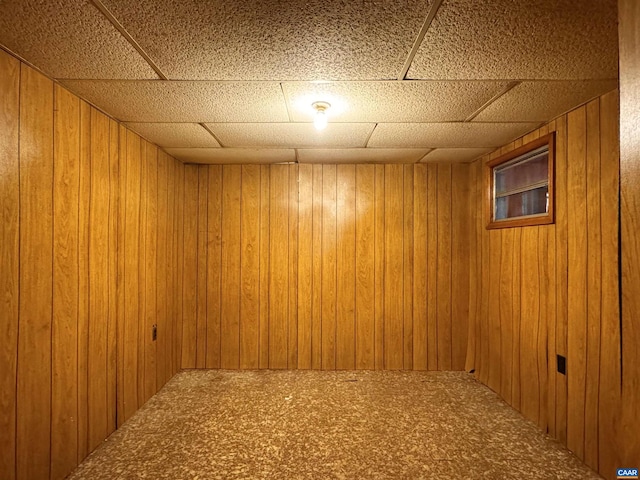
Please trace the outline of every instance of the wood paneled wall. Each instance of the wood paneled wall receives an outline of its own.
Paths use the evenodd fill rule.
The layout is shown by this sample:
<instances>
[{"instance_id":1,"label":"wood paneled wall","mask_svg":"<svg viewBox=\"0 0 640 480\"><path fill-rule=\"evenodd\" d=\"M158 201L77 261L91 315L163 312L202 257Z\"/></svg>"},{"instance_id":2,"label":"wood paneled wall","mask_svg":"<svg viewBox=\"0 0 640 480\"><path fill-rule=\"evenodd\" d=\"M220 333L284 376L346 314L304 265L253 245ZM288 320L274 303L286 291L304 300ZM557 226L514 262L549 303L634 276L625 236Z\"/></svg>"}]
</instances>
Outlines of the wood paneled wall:
<instances>
[{"instance_id":1,"label":"wood paneled wall","mask_svg":"<svg viewBox=\"0 0 640 480\"><path fill-rule=\"evenodd\" d=\"M44 76L0 50L0 298L0 476L4 479L62 479L94 448L162 386L179 367L174 318L179 300L175 287L176 242L178 232L174 199L181 165ZM158 324L158 341L151 340L151 324Z\"/></svg>"},{"instance_id":2,"label":"wood paneled wall","mask_svg":"<svg viewBox=\"0 0 640 480\"><path fill-rule=\"evenodd\" d=\"M462 370L466 353L469 279L469 167L465 165L248 165L244 166L186 166L184 173L184 223L179 251L183 297L182 368L409 369Z\"/></svg>"},{"instance_id":3,"label":"wood paneled wall","mask_svg":"<svg viewBox=\"0 0 640 480\"><path fill-rule=\"evenodd\" d=\"M619 173L618 92L614 91L594 100L473 164L477 189L471 197L477 212L475 240L471 245L470 334L467 368L475 368L479 379L501 395L506 401L566 445L591 467L609 478L615 478L615 468L619 466L617 420L620 409L620 381L621 375L618 267L618 191ZM556 134L556 219L553 225L487 230L488 213L484 199L483 170L485 162L549 132ZM556 355L567 357L567 376L557 373Z\"/></svg>"},{"instance_id":4,"label":"wood paneled wall","mask_svg":"<svg viewBox=\"0 0 640 480\"><path fill-rule=\"evenodd\" d=\"M640 73L640 2L633 0L619 0L620 94L621 98L620 127L621 180L622 268L622 354L623 358L622 399L622 418L619 433L619 443L623 465L640 465L640 284Z\"/></svg>"}]
</instances>

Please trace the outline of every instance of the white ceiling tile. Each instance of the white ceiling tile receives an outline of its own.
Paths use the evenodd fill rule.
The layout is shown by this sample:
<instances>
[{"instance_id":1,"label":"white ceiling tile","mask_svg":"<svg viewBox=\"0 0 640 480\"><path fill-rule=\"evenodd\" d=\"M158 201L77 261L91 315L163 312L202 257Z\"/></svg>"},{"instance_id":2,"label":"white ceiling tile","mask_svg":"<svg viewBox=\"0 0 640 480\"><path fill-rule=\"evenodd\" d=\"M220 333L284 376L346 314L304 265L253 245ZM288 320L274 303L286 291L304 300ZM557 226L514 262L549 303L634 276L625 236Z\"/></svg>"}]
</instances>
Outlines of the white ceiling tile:
<instances>
[{"instance_id":1,"label":"white ceiling tile","mask_svg":"<svg viewBox=\"0 0 640 480\"><path fill-rule=\"evenodd\" d=\"M298 149L298 159L300 163L344 163L348 164L357 163L414 163L418 161L428 153L430 149L398 149L376 148L355 148L351 149Z\"/></svg>"},{"instance_id":2,"label":"white ceiling tile","mask_svg":"<svg viewBox=\"0 0 640 480\"><path fill-rule=\"evenodd\" d=\"M432 123L380 124L376 127L367 147L404 148L422 147L429 148L469 148L496 147L501 146L526 133L538 127L540 123Z\"/></svg>"},{"instance_id":3,"label":"white ceiling tile","mask_svg":"<svg viewBox=\"0 0 640 480\"><path fill-rule=\"evenodd\" d=\"M596 79L617 78L617 0L547 0L529 1L495 0L489 1L445 0L426 34L406 78L423 79Z\"/></svg>"},{"instance_id":4,"label":"white ceiling tile","mask_svg":"<svg viewBox=\"0 0 640 480\"><path fill-rule=\"evenodd\" d=\"M596 97L614 89L618 86L617 80L595 80L591 81L551 81L523 82L512 89L491 104L476 117L473 121L494 122L509 122L548 121Z\"/></svg>"},{"instance_id":5,"label":"white ceiling tile","mask_svg":"<svg viewBox=\"0 0 640 480\"><path fill-rule=\"evenodd\" d=\"M89 2L80 0L33 0L27 1L9 0L0 2L0 43L54 78L147 79L157 79L157 75L148 64L103 15L100 11Z\"/></svg>"},{"instance_id":6,"label":"white ceiling tile","mask_svg":"<svg viewBox=\"0 0 640 480\"><path fill-rule=\"evenodd\" d=\"M62 82L72 91L122 121L137 122L283 122L288 121L287 109L279 83L270 82L193 82L171 81L103 81L76 80Z\"/></svg>"},{"instance_id":7,"label":"white ceiling tile","mask_svg":"<svg viewBox=\"0 0 640 480\"><path fill-rule=\"evenodd\" d=\"M421 159L421 163L432 162L470 162L481 156L494 150L494 148L437 148L428 153L425 157Z\"/></svg>"},{"instance_id":8,"label":"white ceiling tile","mask_svg":"<svg viewBox=\"0 0 640 480\"><path fill-rule=\"evenodd\" d=\"M229 2L192 0L102 0L169 78L189 80L291 80L396 78L429 10L430 0L378 1L310 0L238 0Z\"/></svg>"},{"instance_id":9,"label":"white ceiling tile","mask_svg":"<svg viewBox=\"0 0 640 480\"><path fill-rule=\"evenodd\" d=\"M161 147L218 147L220 146L213 136L204 128L200 125L196 123L128 123L125 125L149 141Z\"/></svg>"},{"instance_id":10,"label":"white ceiling tile","mask_svg":"<svg viewBox=\"0 0 640 480\"><path fill-rule=\"evenodd\" d=\"M376 124L341 124L331 123L323 130L318 132L312 123L227 123L225 124L207 124L208 128L212 131L225 147L286 147L290 148L319 147L364 147Z\"/></svg>"},{"instance_id":11,"label":"white ceiling tile","mask_svg":"<svg viewBox=\"0 0 640 480\"><path fill-rule=\"evenodd\" d=\"M377 82L284 82L283 86L292 120L299 122L308 122L313 120L314 111L311 106L314 101L325 101L331 103L331 108L327 111L328 121L343 122L427 122L462 121L474 112L506 87L507 82L478 82L381 81Z\"/></svg>"},{"instance_id":12,"label":"white ceiling tile","mask_svg":"<svg viewBox=\"0 0 640 480\"><path fill-rule=\"evenodd\" d=\"M244 148L165 148L166 152L184 163L207 164L262 164L275 163L296 162L296 157L295 150L291 149L266 149Z\"/></svg>"}]
</instances>

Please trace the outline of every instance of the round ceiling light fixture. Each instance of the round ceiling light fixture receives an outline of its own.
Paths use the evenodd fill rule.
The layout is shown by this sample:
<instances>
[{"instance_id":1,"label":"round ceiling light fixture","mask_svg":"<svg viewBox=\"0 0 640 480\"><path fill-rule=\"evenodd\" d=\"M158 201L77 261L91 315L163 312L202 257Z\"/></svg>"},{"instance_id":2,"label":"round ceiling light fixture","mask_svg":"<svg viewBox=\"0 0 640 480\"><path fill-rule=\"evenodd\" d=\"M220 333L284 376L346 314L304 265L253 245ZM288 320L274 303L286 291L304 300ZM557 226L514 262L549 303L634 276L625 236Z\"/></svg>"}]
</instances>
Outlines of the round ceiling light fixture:
<instances>
[{"instance_id":1,"label":"round ceiling light fixture","mask_svg":"<svg viewBox=\"0 0 640 480\"><path fill-rule=\"evenodd\" d=\"M327 125L327 116L326 111L332 106L327 102L321 101L317 101L312 104L312 106L315 111L314 121L314 125L317 130L323 130Z\"/></svg>"}]
</instances>

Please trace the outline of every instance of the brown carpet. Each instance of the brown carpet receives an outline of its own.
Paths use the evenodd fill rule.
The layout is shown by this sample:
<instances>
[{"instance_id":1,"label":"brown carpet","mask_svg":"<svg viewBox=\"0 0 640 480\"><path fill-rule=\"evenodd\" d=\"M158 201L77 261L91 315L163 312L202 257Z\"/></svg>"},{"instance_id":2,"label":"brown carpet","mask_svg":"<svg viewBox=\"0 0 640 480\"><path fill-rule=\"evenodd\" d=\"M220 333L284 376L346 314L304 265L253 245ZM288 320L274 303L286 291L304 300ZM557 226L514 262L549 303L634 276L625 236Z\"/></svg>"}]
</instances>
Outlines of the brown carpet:
<instances>
[{"instance_id":1,"label":"brown carpet","mask_svg":"<svg viewBox=\"0 0 640 480\"><path fill-rule=\"evenodd\" d=\"M303 479L554 479L596 479L600 478L556 441L547 436L469 374L458 372L432 373L423 372L199 371L180 372L119 430L110 437L73 472L70 479L234 479L238 478Z\"/></svg>"}]
</instances>

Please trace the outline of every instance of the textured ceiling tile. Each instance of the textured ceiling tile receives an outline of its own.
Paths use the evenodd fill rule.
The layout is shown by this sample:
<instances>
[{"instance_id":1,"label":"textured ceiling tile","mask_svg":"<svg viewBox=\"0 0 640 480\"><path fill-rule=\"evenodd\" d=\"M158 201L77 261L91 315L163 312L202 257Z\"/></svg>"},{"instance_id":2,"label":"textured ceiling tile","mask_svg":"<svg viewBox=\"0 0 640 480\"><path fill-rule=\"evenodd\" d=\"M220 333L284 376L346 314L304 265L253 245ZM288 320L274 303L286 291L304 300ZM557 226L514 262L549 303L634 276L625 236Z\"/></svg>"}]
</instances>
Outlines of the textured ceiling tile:
<instances>
[{"instance_id":1,"label":"textured ceiling tile","mask_svg":"<svg viewBox=\"0 0 640 480\"><path fill-rule=\"evenodd\" d=\"M405 148L417 147L436 148L468 148L499 147L538 127L541 123L481 123L421 123L393 124L378 124L369 142L368 147Z\"/></svg>"},{"instance_id":2,"label":"textured ceiling tile","mask_svg":"<svg viewBox=\"0 0 640 480\"><path fill-rule=\"evenodd\" d=\"M27 1L7 0L0 2L0 43L15 53L54 78L90 78L155 79L159 77L138 53L113 26L90 2L79 0L33 0Z\"/></svg>"},{"instance_id":3,"label":"textured ceiling tile","mask_svg":"<svg viewBox=\"0 0 640 480\"><path fill-rule=\"evenodd\" d=\"M103 81L76 80L63 82L70 90L122 121L139 122L279 122L288 121L287 109L279 83L269 82L193 82L171 81Z\"/></svg>"},{"instance_id":4,"label":"textured ceiling tile","mask_svg":"<svg viewBox=\"0 0 640 480\"><path fill-rule=\"evenodd\" d=\"M499 122L520 121L548 121L582 104L595 97L617 88L617 80L576 81L523 82L515 87L491 104L473 120L477 121Z\"/></svg>"},{"instance_id":5,"label":"textured ceiling tile","mask_svg":"<svg viewBox=\"0 0 640 480\"><path fill-rule=\"evenodd\" d=\"M297 82L282 83L293 122L312 122L314 111L310 104L316 101L325 101L331 103L331 108L327 111L328 121L345 122L424 122L462 121L505 88L507 82L480 82L381 81L377 82Z\"/></svg>"},{"instance_id":6,"label":"textured ceiling tile","mask_svg":"<svg viewBox=\"0 0 640 480\"><path fill-rule=\"evenodd\" d=\"M200 125L196 123L126 123L127 126L151 142L162 147L218 147L220 146L213 136L204 128Z\"/></svg>"},{"instance_id":7,"label":"textured ceiling tile","mask_svg":"<svg viewBox=\"0 0 640 480\"><path fill-rule=\"evenodd\" d=\"M259 164L274 163L295 162L296 159L295 150L291 149L262 149L240 148L165 148L166 152L184 163L209 164Z\"/></svg>"},{"instance_id":8,"label":"textured ceiling tile","mask_svg":"<svg viewBox=\"0 0 640 480\"><path fill-rule=\"evenodd\" d=\"M407 77L423 79L590 79L617 78L617 0L543 0L529 1L495 0L490 1L444 0L415 57Z\"/></svg>"},{"instance_id":9,"label":"textured ceiling tile","mask_svg":"<svg viewBox=\"0 0 640 480\"><path fill-rule=\"evenodd\" d=\"M437 148L426 155L420 162L470 162L481 156L494 150L494 148Z\"/></svg>"},{"instance_id":10,"label":"textured ceiling tile","mask_svg":"<svg viewBox=\"0 0 640 480\"><path fill-rule=\"evenodd\" d=\"M191 80L291 80L396 78L426 17L431 2L427 0L404 0L400 2L387 0L245 0L208 2L199 0L102 0L169 78Z\"/></svg>"},{"instance_id":11,"label":"textured ceiling tile","mask_svg":"<svg viewBox=\"0 0 640 480\"><path fill-rule=\"evenodd\" d=\"M352 149L298 149L298 159L300 163L345 163L349 164L354 163L414 163L420 160L425 154L429 152L429 149L399 149L356 148Z\"/></svg>"},{"instance_id":12,"label":"textured ceiling tile","mask_svg":"<svg viewBox=\"0 0 640 480\"><path fill-rule=\"evenodd\" d=\"M293 148L316 147L364 147L375 125L371 124L328 124L324 130L318 132L312 123L229 123L225 124L206 124L225 147L284 147Z\"/></svg>"}]
</instances>

